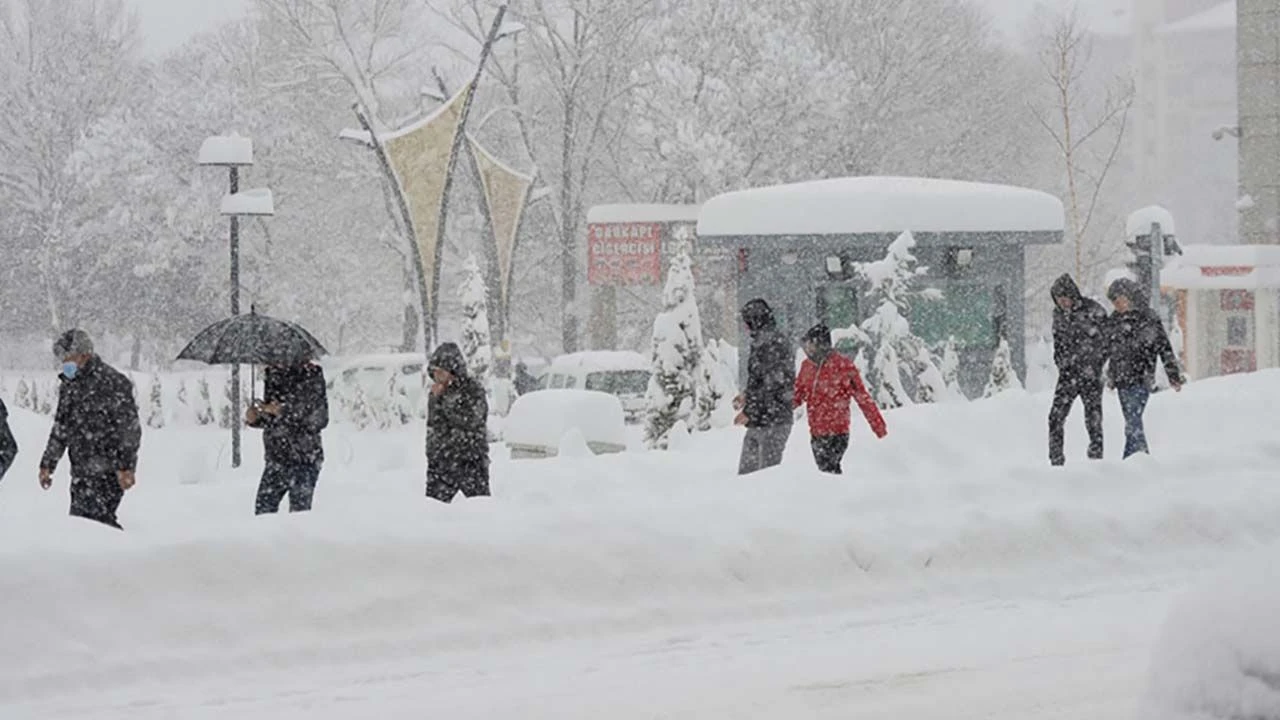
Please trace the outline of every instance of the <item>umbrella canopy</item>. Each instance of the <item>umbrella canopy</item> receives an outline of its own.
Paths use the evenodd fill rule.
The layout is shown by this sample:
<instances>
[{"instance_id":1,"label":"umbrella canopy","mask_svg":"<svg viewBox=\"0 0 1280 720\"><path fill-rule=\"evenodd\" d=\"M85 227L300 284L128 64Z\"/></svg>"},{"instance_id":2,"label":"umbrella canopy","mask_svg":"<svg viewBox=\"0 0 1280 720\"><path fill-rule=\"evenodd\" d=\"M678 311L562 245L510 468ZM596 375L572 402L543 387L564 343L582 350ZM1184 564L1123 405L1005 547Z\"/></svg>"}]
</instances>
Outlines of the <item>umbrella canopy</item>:
<instances>
[{"instance_id":1,"label":"umbrella canopy","mask_svg":"<svg viewBox=\"0 0 1280 720\"><path fill-rule=\"evenodd\" d=\"M321 344L306 330L295 324L251 312L247 315L236 316L214 324L199 333L178 356L178 360L192 360L212 364L239 364L292 366L302 364L328 353Z\"/></svg>"}]
</instances>

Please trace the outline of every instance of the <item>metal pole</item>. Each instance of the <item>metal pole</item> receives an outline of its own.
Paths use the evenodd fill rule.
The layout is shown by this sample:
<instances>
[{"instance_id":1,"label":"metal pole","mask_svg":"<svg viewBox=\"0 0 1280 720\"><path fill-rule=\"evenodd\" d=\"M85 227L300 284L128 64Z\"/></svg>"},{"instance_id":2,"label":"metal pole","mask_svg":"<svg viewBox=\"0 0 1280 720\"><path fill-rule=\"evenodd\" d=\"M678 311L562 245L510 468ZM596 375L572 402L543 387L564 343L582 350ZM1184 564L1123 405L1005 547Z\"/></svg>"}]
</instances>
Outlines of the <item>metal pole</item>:
<instances>
[{"instance_id":1,"label":"metal pole","mask_svg":"<svg viewBox=\"0 0 1280 720\"><path fill-rule=\"evenodd\" d=\"M497 39L501 24L508 8L505 1L498 9L481 50L477 68L474 76L466 90L447 164L444 189L438 220L435 256L430 325L434 331L437 325L436 308L439 291L439 279L441 260L448 215L448 200L460 147L466 135L466 124L473 102L475 94L487 60Z\"/></svg>"},{"instance_id":2,"label":"metal pole","mask_svg":"<svg viewBox=\"0 0 1280 720\"><path fill-rule=\"evenodd\" d=\"M231 371L232 399L232 468L239 468L241 464L241 419L242 415L241 400L240 371L239 365L233 365ZM240 315L239 218L235 215L230 215L230 271L231 293L231 313L233 317ZM230 170L230 194L237 193L239 184L238 167L232 166Z\"/></svg>"},{"instance_id":3,"label":"metal pole","mask_svg":"<svg viewBox=\"0 0 1280 720\"><path fill-rule=\"evenodd\" d=\"M411 256L414 267L420 303L420 318L422 327L424 354L430 355L433 336L433 327L428 313L434 313L434 305L428 292L422 264L421 253L409 206L401 185L390 163L384 147L362 107L358 103L353 105L353 109L363 129L369 133L370 141L383 172L392 187L403 226L409 243Z\"/></svg>"},{"instance_id":4,"label":"metal pole","mask_svg":"<svg viewBox=\"0 0 1280 720\"><path fill-rule=\"evenodd\" d=\"M1151 301L1151 308L1156 311L1164 319L1163 305L1161 295L1161 284L1160 277L1165 249L1164 236L1159 223L1153 223L1151 228L1150 243L1150 275L1151 285L1149 289Z\"/></svg>"}]
</instances>

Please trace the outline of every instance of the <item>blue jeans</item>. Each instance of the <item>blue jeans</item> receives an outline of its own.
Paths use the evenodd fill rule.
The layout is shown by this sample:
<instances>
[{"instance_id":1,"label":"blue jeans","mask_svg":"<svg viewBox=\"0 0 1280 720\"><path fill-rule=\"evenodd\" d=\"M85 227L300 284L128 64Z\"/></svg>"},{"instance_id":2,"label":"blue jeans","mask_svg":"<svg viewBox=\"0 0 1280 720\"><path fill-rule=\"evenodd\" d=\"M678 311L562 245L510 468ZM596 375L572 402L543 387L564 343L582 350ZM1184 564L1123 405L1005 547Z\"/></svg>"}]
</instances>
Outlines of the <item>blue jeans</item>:
<instances>
[{"instance_id":1,"label":"blue jeans","mask_svg":"<svg viewBox=\"0 0 1280 720\"><path fill-rule=\"evenodd\" d=\"M1117 388L1125 423L1125 441L1124 457L1127 458L1137 453L1149 453L1143 422L1143 414L1150 396L1150 389L1144 385L1133 385Z\"/></svg>"},{"instance_id":2,"label":"blue jeans","mask_svg":"<svg viewBox=\"0 0 1280 720\"><path fill-rule=\"evenodd\" d=\"M286 495L289 497L289 512L304 512L310 510L320 470L320 465L285 465L267 461L257 494L255 506L255 515L277 513L281 502Z\"/></svg>"}]
</instances>

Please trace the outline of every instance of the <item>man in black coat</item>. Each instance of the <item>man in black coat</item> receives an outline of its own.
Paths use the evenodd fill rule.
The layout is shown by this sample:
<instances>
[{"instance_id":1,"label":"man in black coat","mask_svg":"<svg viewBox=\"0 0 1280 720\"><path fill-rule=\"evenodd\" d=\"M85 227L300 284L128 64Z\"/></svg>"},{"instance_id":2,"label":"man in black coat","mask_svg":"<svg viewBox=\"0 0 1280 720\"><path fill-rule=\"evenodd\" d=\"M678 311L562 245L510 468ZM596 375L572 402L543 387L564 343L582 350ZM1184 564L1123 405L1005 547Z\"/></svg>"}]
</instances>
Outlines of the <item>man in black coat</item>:
<instances>
[{"instance_id":1,"label":"man in black coat","mask_svg":"<svg viewBox=\"0 0 1280 720\"><path fill-rule=\"evenodd\" d=\"M2 479L12 465L18 453L18 447L8 424L7 409L2 399L0 402L0 479Z\"/></svg>"},{"instance_id":2,"label":"man in black coat","mask_svg":"<svg viewBox=\"0 0 1280 720\"><path fill-rule=\"evenodd\" d=\"M246 412L246 425L263 430L265 465L256 498L255 514L277 513L284 497L288 495L290 512L310 511L324 456L321 432L328 426L329 416L326 384L322 368L312 362L294 366L272 366L265 369L263 401L255 403Z\"/></svg>"},{"instance_id":3,"label":"man in black coat","mask_svg":"<svg viewBox=\"0 0 1280 720\"><path fill-rule=\"evenodd\" d=\"M735 400L735 408L740 411L735 423L747 427L740 458L739 474L744 475L780 464L793 424L793 398L795 375L794 351L791 344L778 328L772 309L764 299L753 299L743 307L742 317L751 337L748 365L747 388Z\"/></svg>"},{"instance_id":4,"label":"man in black coat","mask_svg":"<svg viewBox=\"0 0 1280 720\"><path fill-rule=\"evenodd\" d=\"M455 343L444 343L435 350L429 363L434 381L428 403L426 452L428 464L426 493L429 497L449 504L459 491L466 497L489 496L489 450L487 426L488 405L484 388L468 373L462 352Z\"/></svg>"},{"instance_id":5,"label":"man in black coat","mask_svg":"<svg viewBox=\"0 0 1280 720\"><path fill-rule=\"evenodd\" d=\"M134 486L136 466L142 433L133 384L127 377L110 367L96 355L90 337L82 330L70 330L54 342L54 353L63 363L58 402L53 427L40 466L40 484L47 491L52 485L52 476L64 453L69 454L71 464L70 515L92 520L120 529L117 512L125 492Z\"/></svg>"},{"instance_id":6,"label":"man in black coat","mask_svg":"<svg viewBox=\"0 0 1280 720\"><path fill-rule=\"evenodd\" d=\"M1167 333L1159 316L1147 304L1146 295L1137 283L1126 278L1115 280L1108 289L1108 298L1116 308L1109 325L1109 376L1118 393L1125 420L1125 459L1136 453L1149 453L1142 417L1154 383L1157 356L1163 361L1171 386L1180 392L1184 381Z\"/></svg>"},{"instance_id":7,"label":"man in black coat","mask_svg":"<svg viewBox=\"0 0 1280 720\"><path fill-rule=\"evenodd\" d=\"M1088 458L1100 460L1103 456L1102 396L1103 392L1102 369L1107 357L1107 312L1099 303L1083 296L1070 274L1064 274L1054 282L1050 292L1055 304L1053 319L1054 358L1059 374L1049 419L1049 455L1052 466L1065 464L1064 443L1064 425L1077 396L1081 399L1085 414L1085 422L1089 438Z\"/></svg>"}]
</instances>

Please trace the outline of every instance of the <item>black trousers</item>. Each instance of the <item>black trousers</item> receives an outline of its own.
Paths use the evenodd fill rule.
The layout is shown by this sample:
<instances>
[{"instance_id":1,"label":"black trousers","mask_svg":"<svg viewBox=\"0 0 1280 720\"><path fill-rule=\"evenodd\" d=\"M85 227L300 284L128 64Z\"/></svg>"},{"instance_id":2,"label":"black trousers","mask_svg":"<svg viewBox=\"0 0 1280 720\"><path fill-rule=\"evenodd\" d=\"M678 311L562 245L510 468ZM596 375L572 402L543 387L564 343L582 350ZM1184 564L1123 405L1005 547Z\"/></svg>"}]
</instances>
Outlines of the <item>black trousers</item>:
<instances>
[{"instance_id":1,"label":"black trousers","mask_svg":"<svg viewBox=\"0 0 1280 720\"><path fill-rule=\"evenodd\" d=\"M459 492L468 498L490 496L490 488L487 470L463 473L456 475L428 472L426 491L426 497L445 503L450 503Z\"/></svg>"},{"instance_id":2,"label":"black trousers","mask_svg":"<svg viewBox=\"0 0 1280 720\"><path fill-rule=\"evenodd\" d=\"M811 438L811 446L816 463L820 471L833 474L842 474L842 459L848 448L850 435L846 434L814 437Z\"/></svg>"},{"instance_id":3,"label":"black trousers","mask_svg":"<svg viewBox=\"0 0 1280 720\"><path fill-rule=\"evenodd\" d=\"M1085 423L1089 437L1088 458L1100 460L1103 456L1103 434L1102 405L1103 385L1100 373L1079 375L1074 373L1063 373L1058 380L1049 417L1049 454L1052 465L1061 465L1065 463L1064 446L1064 425L1076 398L1080 397L1085 413Z\"/></svg>"},{"instance_id":4,"label":"black trousers","mask_svg":"<svg viewBox=\"0 0 1280 720\"><path fill-rule=\"evenodd\" d=\"M70 515L95 521L122 530L117 518L117 512L125 491L120 486L118 476L114 473L86 477L73 477L70 488Z\"/></svg>"},{"instance_id":5,"label":"black trousers","mask_svg":"<svg viewBox=\"0 0 1280 720\"><path fill-rule=\"evenodd\" d=\"M286 465L267 461L260 483L255 504L255 515L277 513L283 499L288 494L290 512L305 512L311 509L314 494L321 468L320 464Z\"/></svg>"}]
</instances>

